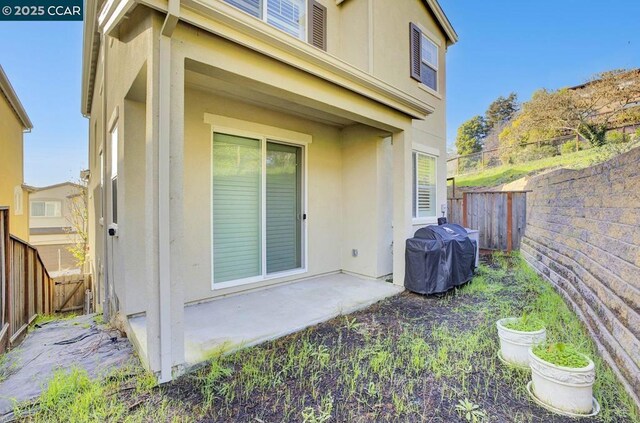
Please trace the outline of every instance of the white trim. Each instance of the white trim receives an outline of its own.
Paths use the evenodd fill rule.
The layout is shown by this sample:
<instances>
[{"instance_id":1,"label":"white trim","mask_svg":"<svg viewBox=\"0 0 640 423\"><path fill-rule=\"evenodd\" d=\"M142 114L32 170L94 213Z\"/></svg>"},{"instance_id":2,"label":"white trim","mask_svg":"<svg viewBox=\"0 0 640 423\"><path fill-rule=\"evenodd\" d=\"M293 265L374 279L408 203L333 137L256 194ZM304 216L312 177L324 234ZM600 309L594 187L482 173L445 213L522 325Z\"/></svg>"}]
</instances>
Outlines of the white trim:
<instances>
[{"instance_id":1,"label":"white trim","mask_svg":"<svg viewBox=\"0 0 640 423\"><path fill-rule=\"evenodd\" d=\"M306 145L312 143L312 136L309 134L302 133L262 124L208 113L204 113L204 122L211 125L216 128L216 132L220 132L226 130L231 130L237 133L241 133L250 138L268 138L280 141L290 142L297 145Z\"/></svg>"},{"instance_id":2,"label":"white trim","mask_svg":"<svg viewBox=\"0 0 640 423\"><path fill-rule=\"evenodd\" d=\"M414 22L414 23L428 39L434 43L438 48L442 48L442 43L439 36L427 28L419 22Z\"/></svg>"},{"instance_id":3,"label":"white trim","mask_svg":"<svg viewBox=\"0 0 640 423\"><path fill-rule=\"evenodd\" d=\"M418 87L425 91L434 96L440 100L444 99L443 98L441 94L438 91L434 90L430 87L421 82L419 82L418 85Z\"/></svg>"},{"instance_id":4,"label":"white trim","mask_svg":"<svg viewBox=\"0 0 640 423\"><path fill-rule=\"evenodd\" d=\"M411 212L413 225L436 223L438 216L438 211L434 203L434 216L416 216L419 214L418 205L418 199L419 195L418 191L417 182L418 177L417 172L418 170L417 161L420 154L434 159L434 177L435 195L432 201L436 203L439 197L437 180L438 182L438 163L439 157L435 155L427 153L423 151L412 149L412 177L411 181L412 187L412 191L415 190L415 195L412 199ZM431 147L425 146L418 146L424 150L431 149ZM415 142L412 146L416 146Z\"/></svg>"},{"instance_id":5,"label":"white trim","mask_svg":"<svg viewBox=\"0 0 640 423\"><path fill-rule=\"evenodd\" d=\"M302 180L302 215L307 214L308 206L308 145L312 143L311 135L253 122L205 113L204 122L211 125L209 144L210 152L210 172L209 183L210 187L209 198L213 200L213 138L215 133L221 133L259 140L261 144L261 193L264 197L266 191L266 152L267 142L293 145L302 149L302 161L303 165ZM290 276L308 273L308 230L307 219L302 219L301 247L303 250L301 256L302 263L300 268L273 273L267 273L266 264L266 213L266 198L262 198L261 203L261 275L237 280L214 283L214 266L213 247L214 237L213 228L212 205L210 211L210 235L211 255L210 259L211 269L211 291L218 291L222 289L258 283Z\"/></svg>"},{"instance_id":6,"label":"white trim","mask_svg":"<svg viewBox=\"0 0 640 423\"><path fill-rule=\"evenodd\" d=\"M422 153L429 155L434 156L437 158L439 158L441 154L439 149L434 147L429 146L415 142L413 142L412 145L412 150L417 152Z\"/></svg>"}]
</instances>

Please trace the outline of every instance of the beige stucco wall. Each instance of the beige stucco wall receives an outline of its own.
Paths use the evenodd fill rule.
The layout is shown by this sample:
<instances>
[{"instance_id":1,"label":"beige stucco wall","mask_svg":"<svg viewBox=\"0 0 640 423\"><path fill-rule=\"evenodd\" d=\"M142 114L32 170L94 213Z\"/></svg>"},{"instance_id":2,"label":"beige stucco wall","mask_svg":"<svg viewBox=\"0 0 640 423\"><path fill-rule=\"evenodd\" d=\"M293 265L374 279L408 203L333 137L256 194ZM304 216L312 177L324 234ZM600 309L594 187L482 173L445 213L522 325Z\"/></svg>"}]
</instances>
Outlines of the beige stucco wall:
<instances>
[{"instance_id":1,"label":"beige stucco wall","mask_svg":"<svg viewBox=\"0 0 640 423\"><path fill-rule=\"evenodd\" d=\"M20 121L4 96L0 93L0 206L9 206L11 210L10 215L10 233L26 241L29 236L29 196L27 191L22 188L23 180L23 129ZM16 204L15 190L20 191L22 198L22 204Z\"/></svg>"},{"instance_id":2,"label":"beige stucco wall","mask_svg":"<svg viewBox=\"0 0 640 423\"><path fill-rule=\"evenodd\" d=\"M113 292L121 303L121 308L126 309L126 300L134 296L127 293L127 287L136 284L145 287L145 260L146 250L139 245L145 243L144 228L144 208L133 204L137 201L144 201L145 194L144 190L136 192L139 187L139 180L135 176L145 172L145 155L129 154L131 149L135 154L141 147L144 152L146 132L146 107L138 102L125 99L134 82L148 62L153 50L151 39L153 21L159 19L147 9L139 7L119 30L118 37L103 46L107 52L101 51L96 72L96 81L89 124L89 161L90 178L88 183L89 251L89 263L97 285L98 304L102 303L105 276L109 273L113 279ZM112 219L109 198L111 164L109 138L110 125L116 121L119 127L119 213L119 237L106 237L106 230ZM105 269L105 247L113 254L112 269ZM124 143L124 131L129 131L137 142ZM101 151L103 155L104 174L104 187L101 187L101 170L100 155ZM102 205L103 190L108 202ZM134 113L142 108L142 116ZM146 87L146 79L142 82L144 91ZM146 297L144 288L140 296ZM132 195L125 195L128 190Z\"/></svg>"}]
</instances>

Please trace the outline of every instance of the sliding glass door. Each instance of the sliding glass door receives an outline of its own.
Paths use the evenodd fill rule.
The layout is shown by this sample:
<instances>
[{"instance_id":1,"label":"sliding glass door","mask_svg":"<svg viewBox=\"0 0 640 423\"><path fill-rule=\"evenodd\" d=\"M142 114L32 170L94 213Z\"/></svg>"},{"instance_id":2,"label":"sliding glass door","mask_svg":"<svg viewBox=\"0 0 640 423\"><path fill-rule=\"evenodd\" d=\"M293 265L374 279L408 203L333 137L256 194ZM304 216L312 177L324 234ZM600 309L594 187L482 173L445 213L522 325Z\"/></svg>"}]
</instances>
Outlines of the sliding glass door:
<instances>
[{"instance_id":1,"label":"sliding glass door","mask_svg":"<svg viewBox=\"0 0 640 423\"><path fill-rule=\"evenodd\" d=\"M302 148L265 139L244 137L226 134L214 133L212 151L212 206L213 276L214 284L230 284L255 281L283 272L302 268L303 211L302 180Z\"/></svg>"}]
</instances>

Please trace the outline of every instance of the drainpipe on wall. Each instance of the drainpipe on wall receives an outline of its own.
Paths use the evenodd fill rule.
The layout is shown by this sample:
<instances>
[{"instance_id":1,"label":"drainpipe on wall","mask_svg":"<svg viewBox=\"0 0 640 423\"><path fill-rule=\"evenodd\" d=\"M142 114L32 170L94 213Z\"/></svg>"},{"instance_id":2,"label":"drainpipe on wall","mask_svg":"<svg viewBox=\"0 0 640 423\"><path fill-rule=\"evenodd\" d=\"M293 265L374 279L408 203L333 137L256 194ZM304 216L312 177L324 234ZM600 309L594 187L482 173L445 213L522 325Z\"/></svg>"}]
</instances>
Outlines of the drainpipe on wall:
<instances>
[{"instance_id":1,"label":"drainpipe on wall","mask_svg":"<svg viewBox=\"0 0 640 423\"><path fill-rule=\"evenodd\" d=\"M171 107L171 38L179 18L180 0L169 0L168 9L161 31L159 43L159 116L158 141L158 211L159 269L159 323L160 345L160 383L169 382L172 378L171 288L170 245L170 151L171 141L170 137Z\"/></svg>"}]
</instances>

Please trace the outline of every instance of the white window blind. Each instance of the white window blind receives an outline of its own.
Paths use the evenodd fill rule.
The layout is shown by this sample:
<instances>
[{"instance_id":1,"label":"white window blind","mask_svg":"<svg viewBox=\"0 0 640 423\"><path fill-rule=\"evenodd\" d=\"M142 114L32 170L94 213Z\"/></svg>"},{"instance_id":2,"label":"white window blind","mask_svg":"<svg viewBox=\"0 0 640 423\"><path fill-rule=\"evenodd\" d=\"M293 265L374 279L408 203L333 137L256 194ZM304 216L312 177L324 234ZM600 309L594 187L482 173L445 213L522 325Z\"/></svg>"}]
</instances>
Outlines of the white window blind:
<instances>
[{"instance_id":1,"label":"white window blind","mask_svg":"<svg viewBox=\"0 0 640 423\"><path fill-rule=\"evenodd\" d=\"M31 201L31 217L61 217L61 201Z\"/></svg>"},{"instance_id":2,"label":"white window blind","mask_svg":"<svg viewBox=\"0 0 640 423\"><path fill-rule=\"evenodd\" d=\"M307 0L225 0L225 1L241 10L269 23L271 25L300 39L305 40L307 27L306 22Z\"/></svg>"},{"instance_id":3,"label":"white window blind","mask_svg":"<svg viewBox=\"0 0 640 423\"><path fill-rule=\"evenodd\" d=\"M414 196L413 203L413 218L436 217L436 209L435 205L436 199L436 158L422 153L413 152L413 171L414 177L413 192Z\"/></svg>"},{"instance_id":4,"label":"white window blind","mask_svg":"<svg viewBox=\"0 0 640 423\"><path fill-rule=\"evenodd\" d=\"M244 279L262 274L261 181L262 169L260 140L215 133L213 141L212 159L213 219L213 255L214 283Z\"/></svg>"},{"instance_id":5,"label":"white window blind","mask_svg":"<svg viewBox=\"0 0 640 423\"><path fill-rule=\"evenodd\" d=\"M267 143L266 172L266 261L267 274L294 269L301 267L301 176L301 156L300 148L292 146L269 142Z\"/></svg>"}]
</instances>

